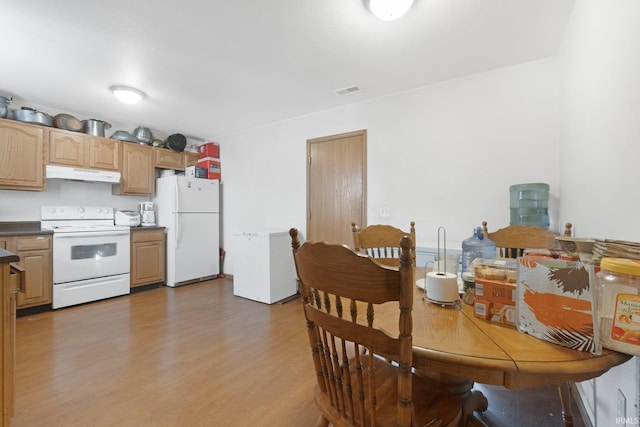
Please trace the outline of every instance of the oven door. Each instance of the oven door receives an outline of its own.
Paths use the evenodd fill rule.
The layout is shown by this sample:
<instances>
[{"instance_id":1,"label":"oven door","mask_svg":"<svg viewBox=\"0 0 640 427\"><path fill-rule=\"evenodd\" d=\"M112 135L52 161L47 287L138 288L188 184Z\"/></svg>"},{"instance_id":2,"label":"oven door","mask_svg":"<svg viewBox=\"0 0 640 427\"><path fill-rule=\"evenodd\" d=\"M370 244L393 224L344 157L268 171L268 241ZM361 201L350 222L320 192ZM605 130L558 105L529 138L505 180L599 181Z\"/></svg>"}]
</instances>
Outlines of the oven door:
<instances>
[{"instance_id":1,"label":"oven door","mask_svg":"<svg viewBox=\"0 0 640 427\"><path fill-rule=\"evenodd\" d=\"M120 230L118 231L100 231L84 232L54 233L53 240L53 283L56 284L130 273L130 247L129 230Z\"/></svg>"}]
</instances>

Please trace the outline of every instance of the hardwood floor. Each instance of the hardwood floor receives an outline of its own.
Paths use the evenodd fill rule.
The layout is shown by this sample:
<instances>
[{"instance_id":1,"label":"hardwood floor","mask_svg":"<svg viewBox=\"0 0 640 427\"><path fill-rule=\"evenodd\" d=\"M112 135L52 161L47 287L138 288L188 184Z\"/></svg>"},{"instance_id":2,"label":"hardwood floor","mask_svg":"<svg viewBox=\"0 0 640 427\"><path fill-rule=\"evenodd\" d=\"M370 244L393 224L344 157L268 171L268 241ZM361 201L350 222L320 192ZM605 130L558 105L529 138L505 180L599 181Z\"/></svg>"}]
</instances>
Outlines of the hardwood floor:
<instances>
[{"instance_id":1,"label":"hardwood floor","mask_svg":"<svg viewBox=\"0 0 640 427\"><path fill-rule=\"evenodd\" d=\"M314 426L318 416L312 400L313 376L300 302L296 300L283 304L267 305L233 296L230 279L217 280L175 288L164 287L112 299L19 318L17 322L16 411L12 419L12 427L113 426L125 427L166 426ZM489 389L490 408L484 419L494 426L562 426L559 405L554 387L537 391ZM575 412L576 426L583 425Z\"/></svg>"}]
</instances>

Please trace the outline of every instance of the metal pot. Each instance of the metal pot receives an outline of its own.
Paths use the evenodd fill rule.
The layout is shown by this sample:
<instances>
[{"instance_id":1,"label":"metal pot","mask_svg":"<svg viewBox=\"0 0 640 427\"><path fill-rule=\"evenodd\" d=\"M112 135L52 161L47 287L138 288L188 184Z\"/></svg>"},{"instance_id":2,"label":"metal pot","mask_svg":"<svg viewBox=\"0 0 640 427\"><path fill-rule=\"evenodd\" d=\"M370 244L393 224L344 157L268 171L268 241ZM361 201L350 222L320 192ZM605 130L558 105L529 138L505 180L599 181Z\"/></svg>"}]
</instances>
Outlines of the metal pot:
<instances>
[{"instance_id":1,"label":"metal pot","mask_svg":"<svg viewBox=\"0 0 640 427\"><path fill-rule=\"evenodd\" d=\"M148 128L144 127L138 127L134 129L133 134L137 141L144 144L151 144L153 138L151 132Z\"/></svg>"},{"instance_id":2,"label":"metal pot","mask_svg":"<svg viewBox=\"0 0 640 427\"><path fill-rule=\"evenodd\" d=\"M13 119L24 122L38 124L48 126L53 126L53 117L43 112L38 111L34 109L26 107L23 107L19 110L13 110Z\"/></svg>"},{"instance_id":3,"label":"metal pot","mask_svg":"<svg viewBox=\"0 0 640 427\"><path fill-rule=\"evenodd\" d=\"M83 121L83 132L87 134L96 136L105 137L105 129L111 128L111 124L102 120L94 119L88 119Z\"/></svg>"},{"instance_id":4,"label":"metal pot","mask_svg":"<svg viewBox=\"0 0 640 427\"><path fill-rule=\"evenodd\" d=\"M8 98L3 96L0 96L0 118L6 118L8 114L9 110L8 105L12 102L12 98Z\"/></svg>"},{"instance_id":5,"label":"metal pot","mask_svg":"<svg viewBox=\"0 0 640 427\"><path fill-rule=\"evenodd\" d=\"M186 138L184 135L177 133L179 134L173 134L167 137L165 141L165 146L170 149L176 152L183 152L186 145Z\"/></svg>"},{"instance_id":6,"label":"metal pot","mask_svg":"<svg viewBox=\"0 0 640 427\"><path fill-rule=\"evenodd\" d=\"M80 132L82 129L82 122L73 116L68 114L59 114L54 117L54 126L57 128L63 129L71 131Z\"/></svg>"}]
</instances>

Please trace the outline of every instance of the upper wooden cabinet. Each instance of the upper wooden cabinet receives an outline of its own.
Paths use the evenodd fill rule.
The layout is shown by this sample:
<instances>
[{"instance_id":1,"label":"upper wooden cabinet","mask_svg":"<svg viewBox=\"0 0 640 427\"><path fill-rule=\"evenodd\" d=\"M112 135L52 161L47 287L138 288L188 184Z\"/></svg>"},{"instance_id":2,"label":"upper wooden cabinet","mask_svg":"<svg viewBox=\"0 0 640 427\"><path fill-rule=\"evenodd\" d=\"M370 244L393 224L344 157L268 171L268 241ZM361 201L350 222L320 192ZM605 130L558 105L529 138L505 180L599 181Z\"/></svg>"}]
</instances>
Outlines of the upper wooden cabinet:
<instances>
[{"instance_id":1,"label":"upper wooden cabinet","mask_svg":"<svg viewBox=\"0 0 640 427\"><path fill-rule=\"evenodd\" d=\"M31 125L4 119L0 119L0 189L34 190L40 191L45 189L44 163L47 149L45 142L46 136L44 127Z\"/></svg>"},{"instance_id":2,"label":"upper wooden cabinet","mask_svg":"<svg viewBox=\"0 0 640 427\"><path fill-rule=\"evenodd\" d=\"M56 129L49 129L49 159L48 163L67 166L97 169L111 170L115 171L119 170L119 158L121 142L116 140Z\"/></svg>"},{"instance_id":3,"label":"upper wooden cabinet","mask_svg":"<svg viewBox=\"0 0 640 427\"><path fill-rule=\"evenodd\" d=\"M120 158L121 166L120 170L121 174L121 180L120 184L114 186L114 193L124 195L154 195L155 176L153 151L152 147L146 145L131 143L123 143L121 146L121 154Z\"/></svg>"},{"instance_id":4,"label":"upper wooden cabinet","mask_svg":"<svg viewBox=\"0 0 640 427\"><path fill-rule=\"evenodd\" d=\"M167 169L184 170L184 157L183 153L173 151L165 148L153 147L154 157L154 166L157 168Z\"/></svg>"},{"instance_id":5,"label":"upper wooden cabinet","mask_svg":"<svg viewBox=\"0 0 640 427\"><path fill-rule=\"evenodd\" d=\"M184 159L184 164L185 168L191 166L196 166L198 161L199 156L197 152L195 152L185 151L184 153L183 151Z\"/></svg>"}]
</instances>

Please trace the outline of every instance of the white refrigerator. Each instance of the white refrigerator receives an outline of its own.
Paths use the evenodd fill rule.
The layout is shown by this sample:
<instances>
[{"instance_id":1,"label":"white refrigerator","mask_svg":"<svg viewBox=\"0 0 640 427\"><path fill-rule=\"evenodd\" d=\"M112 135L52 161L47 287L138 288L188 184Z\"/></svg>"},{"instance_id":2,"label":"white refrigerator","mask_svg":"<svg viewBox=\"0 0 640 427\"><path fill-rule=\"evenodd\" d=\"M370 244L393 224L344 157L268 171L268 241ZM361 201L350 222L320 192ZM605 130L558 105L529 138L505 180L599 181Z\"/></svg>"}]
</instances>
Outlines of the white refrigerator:
<instances>
[{"instance_id":1,"label":"white refrigerator","mask_svg":"<svg viewBox=\"0 0 640 427\"><path fill-rule=\"evenodd\" d=\"M166 227L167 235L167 285L172 287L217 277L220 271L219 233L219 181L175 175L157 178L156 195L154 199L158 225Z\"/></svg>"}]
</instances>

